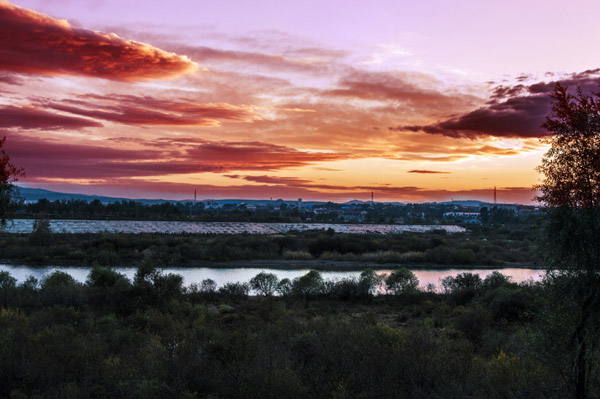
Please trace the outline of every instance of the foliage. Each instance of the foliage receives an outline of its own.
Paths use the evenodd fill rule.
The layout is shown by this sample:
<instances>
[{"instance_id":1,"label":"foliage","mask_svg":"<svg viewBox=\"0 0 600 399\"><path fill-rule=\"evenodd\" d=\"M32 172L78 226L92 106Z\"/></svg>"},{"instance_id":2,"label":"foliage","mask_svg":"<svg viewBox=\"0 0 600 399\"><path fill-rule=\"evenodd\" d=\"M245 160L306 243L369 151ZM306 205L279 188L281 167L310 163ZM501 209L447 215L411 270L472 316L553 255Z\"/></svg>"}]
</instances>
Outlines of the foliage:
<instances>
[{"instance_id":1,"label":"foliage","mask_svg":"<svg viewBox=\"0 0 600 399\"><path fill-rule=\"evenodd\" d=\"M161 267L175 267L196 266L198 261L220 262L234 260L270 260L275 259L314 260L308 249L320 247L320 258L335 262L367 262L373 264L393 263L413 266L420 265L500 265L504 263L524 265L541 264L539 242L542 238L540 227L533 225L526 229L513 229L502 227L473 227L472 232L448 235L437 232L394 234L336 234L330 237L321 231L291 232L280 235L262 235L170 234L150 233L136 234L114 233L67 233L53 232L45 245L35 244L36 239L26 235L7 233L0 233L0 258L14 262L58 264L62 263L91 265L95 262L105 266L129 265L136 266L146 258ZM25 237L32 242L23 242Z\"/></svg>"},{"instance_id":2,"label":"foliage","mask_svg":"<svg viewBox=\"0 0 600 399\"><path fill-rule=\"evenodd\" d=\"M600 94L587 95L578 90L576 95L570 94L566 87L557 84L552 95L553 101L552 111L543 126L553 134L547 140L551 147L544 156L538 170L544 174L544 182L537 187L541 192L540 201L549 208L547 248L552 266L558 270L558 276L549 276L548 282L555 292L572 304L568 312L570 323L565 323L571 335L570 344L564 347L571 355L571 364L565 368L571 387L571 395L579 399L590 397L589 384L593 374L591 357L600 340L598 333L600 326L599 312L600 306Z\"/></svg>"},{"instance_id":3,"label":"foliage","mask_svg":"<svg viewBox=\"0 0 600 399\"><path fill-rule=\"evenodd\" d=\"M50 244L52 237L52 232L50 226L50 222L46 219L36 219L33 224L32 232L29 238L29 242L34 245L46 245Z\"/></svg>"},{"instance_id":4,"label":"foliage","mask_svg":"<svg viewBox=\"0 0 600 399\"><path fill-rule=\"evenodd\" d=\"M273 295L276 290L278 286L279 280L275 274L262 272L250 279L250 287L254 290L260 294L265 296L269 296Z\"/></svg>"},{"instance_id":5,"label":"foliage","mask_svg":"<svg viewBox=\"0 0 600 399\"><path fill-rule=\"evenodd\" d=\"M385 280L387 291L393 293L397 295L402 294L414 293L418 287L419 282L416 276L409 270L405 268L401 268L393 271Z\"/></svg>"},{"instance_id":6,"label":"foliage","mask_svg":"<svg viewBox=\"0 0 600 399\"><path fill-rule=\"evenodd\" d=\"M8 219L9 219L13 216L15 208L15 202L18 196L18 189L14 184L18 179L20 177L24 176L23 169L15 166L10 162L10 157L5 153L4 146L6 141L6 137L0 138L0 227L6 225Z\"/></svg>"},{"instance_id":7,"label":"foliage","mask_svg":"<svg viewBox=\"0 0 600 399\"><path fill-rule=\"evenodd\" d=\"M241 288L238 284L207 296L179 285L176 277L164 275L147 262L133 282L109 269L96 265L84 285L57 271L37 285L31 278L17 285L9 274L0 274L0 280L9 282L8 304L0 309L0 397L52 398L57 397L225 397L229 398L450 397L541 397L555 399L566 397L562 365L569 336L554 328L555 342L543 340L543 329L560 324L548 322L544 307L528 306L528 318L495 317L499 298L552 298L548 285L526 285L506 284L480 289L469 304L455 305L446 295L416 291L407 302L403 295L353 296L351 302L339 297L340 287L324 281L319 295L308 301L293 294L263 298L231 294ZM598 393L600 382L596 373L589 383L590 392ZM166 296L163 278L171 282L172 291ZM554 357L550 360L540 355L550 347ZM596 367L599 359L595 351L589 359ZM355 288L361 279L342 283ZM316 272L304 280L320 281ZM207 281L208 292L217 287ZM370 281L370 272L362 276ZM574 315L562 321L576 320Z\"/></svg>"}]
</instances>

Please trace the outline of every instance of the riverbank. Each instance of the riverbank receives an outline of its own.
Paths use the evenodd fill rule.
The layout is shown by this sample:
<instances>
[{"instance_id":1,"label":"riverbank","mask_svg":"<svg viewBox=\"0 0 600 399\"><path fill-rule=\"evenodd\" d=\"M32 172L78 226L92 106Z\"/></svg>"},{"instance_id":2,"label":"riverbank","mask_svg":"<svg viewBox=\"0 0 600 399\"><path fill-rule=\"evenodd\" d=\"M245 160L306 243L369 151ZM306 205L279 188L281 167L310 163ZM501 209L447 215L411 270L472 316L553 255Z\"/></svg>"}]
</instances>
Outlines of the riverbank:
<instances>
[{"instance_id":1,"label":"riverbank","mask_svg":"<svg viewBox=\"0 0 600 399\"><path fill-rule=\"evenodd\" d=\"M344 261L329 261L316 259L310 260L291 260L258 259L254 260L218 261L196 261L179 264L177 268L187 269L200 268L225 269L263 269L286 270L308 270L331 271L361 271L366 269L383 270L392 270L402 268L407 268L413 270L443 270L458 269L471 270L480 269L487 270L510 269L524 269L545 270L545 266L527 263L509 263L498 265L470 265L458 264L454 265L442 264L413 264L391 263L358 262ZM0 258L0 264L12 266L26 266L36 268L61 267L74 267L89 268L90 265L71 260L55 261L51 263L35 261L31 262L23 262ZM144 261L136 261L125 264L116 264L111 266L118 268L138 268Z\"/></svg>"}]
</instances>

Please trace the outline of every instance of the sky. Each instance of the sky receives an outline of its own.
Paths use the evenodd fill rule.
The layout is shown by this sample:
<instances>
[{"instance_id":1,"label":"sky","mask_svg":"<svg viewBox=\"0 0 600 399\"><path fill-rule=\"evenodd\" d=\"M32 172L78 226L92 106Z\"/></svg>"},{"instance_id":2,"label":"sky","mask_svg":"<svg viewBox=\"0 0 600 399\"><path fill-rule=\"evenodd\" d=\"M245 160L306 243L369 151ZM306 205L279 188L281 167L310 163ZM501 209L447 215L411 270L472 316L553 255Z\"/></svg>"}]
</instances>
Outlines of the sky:
<instances>
[{"instance_id":1,"label":"sky","mask_svg":"<svg viewBox=\"0 0 600 399\"><path fill-rule=\"evenodd\" d=\"M535 168L548 148L543 139L548 134L541 126L552 105L550 95L557 82L586 91L597 90L600 79L600 52L594 51L600 38L596 18L600 13L600 1L536 1L427 0L315 1L257 0L253 1L147 0L24 0L0 3L0 134L13 163L26 171L19 185L66 192L137 198L190 199L196 189L199 198L297 199L330 201L369 200L372 192L376 201L425 202L471 199L491 201L496 186L499 202L533 204L536 193L531 188L541 180Z\"/></svg>"}]
</instances>

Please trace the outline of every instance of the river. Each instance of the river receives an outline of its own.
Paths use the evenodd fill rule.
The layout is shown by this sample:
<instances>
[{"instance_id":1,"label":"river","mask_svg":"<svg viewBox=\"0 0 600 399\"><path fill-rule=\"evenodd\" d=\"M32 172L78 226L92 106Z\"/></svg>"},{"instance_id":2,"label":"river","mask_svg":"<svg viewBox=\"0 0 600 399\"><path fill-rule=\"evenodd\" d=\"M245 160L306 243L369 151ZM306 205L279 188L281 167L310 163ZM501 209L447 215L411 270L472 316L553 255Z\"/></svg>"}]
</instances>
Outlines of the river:
<instances>
[{"instance_id":1,"label":"river","mask_svg":"<svg viewBox=\"0 0 600 399\"><path fill-rule=\"evenodd\" d=\"M291 231L326 230L330 228L339 233L365 234L370 233L377 233L381 234L411 232L425 232L435 230L444 230L449 233L465 232L465 228L454 225L406 225L384 224L350 224L316 223L264 223L242 222L199 222L177 221L134 221L112 220L54 220L50 221L51 231L59 233L97 233L106 231L110 232L133 233L163 233L174 234L181 233L204 234L279 234ZM0 231L11 233L31 233L33 226L34 219L15 219Z\"/></svg>"},{"instance_id":2,"label":"river","mask_svg":"<svg viewBox=\"0 0 600 399\"><path fill-rule=\"evenodd\" d=\"M278 269L238 268L225 269L221 268L164 268L162 273L174 273L183 276L184 285L199 283L205 279L213 279L219 287L230 282L247 282L253 277L262 271L275 274L279 279L287 278L291 280L308 273L309 269L284 270ZM439 288L441 279L450 275L455 276L460 273L467 272L479 274L482 279L493 272L498 271L511 277L511 281L518 283L530 280L539 281L544 274L544 270L520 268L508 268L504 269L458 269L432 270L416 269L412 271L419 280L421 288L425 288L428 284L432 284ZM68 273L76 280L80 282L85 282L90 271L90 267L46 267L38 268L27 266L19 266L0 264L0 271L8 271L18 282L22 282L29 276L33 276L40 280L53 271L58 270ZM336 280L349 277L359 277L360 271L322 271L323 279ZM137 269L125 267L118 267L113 269L132 280ZM390 270L377 270L378 274L389 274Z\"/></svg>"}]
</instances>

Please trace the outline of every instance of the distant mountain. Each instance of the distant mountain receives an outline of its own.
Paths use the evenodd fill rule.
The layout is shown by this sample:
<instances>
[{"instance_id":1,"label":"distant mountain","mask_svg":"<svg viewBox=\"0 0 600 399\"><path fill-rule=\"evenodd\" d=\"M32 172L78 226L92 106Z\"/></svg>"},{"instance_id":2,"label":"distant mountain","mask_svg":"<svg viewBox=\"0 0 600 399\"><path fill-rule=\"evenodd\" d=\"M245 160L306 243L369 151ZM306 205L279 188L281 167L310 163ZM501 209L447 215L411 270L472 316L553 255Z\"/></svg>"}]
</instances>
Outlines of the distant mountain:
<instances>
[{"instance_id":1,"label":"distant mountain","mask_svg":"<svg viewBox=\"0 0 600 399\"><path fill-rule=\"evenodd\" d=\"M19 187L20 195L25 201L31 202L35 202L40 199L44 198L50 201L63 200L81 200L90 202L98 199L101 203L108 203L124 201L134 201L146 204L173 203L188 202L193 199L183 200L147 199L138 199L81 194L65 193L36 188L29 188ZM198 202L221 204L239 204L243 203L251 205L260 205L284 203L289 204L297 204L296 200L262 200L240 199L219 199L211 200L203 199ZM327 202L311 201L302 202L303 206L323 204Z\"/></svg>"},{"instance_id":2,"label":"distant mountain","mask_svg":"<svg viewBox=\"0 0 600 399\"><path fill-rule=\"evenodd\" d=\"M44 198L50 201L63 200L81 200L90 202L96 200L105 203L109 203L121 201L130 201L132 199L128 198L111 197L103 196L79 194L65 193L36 188L29 188L19 187L20 195L25 201L34 202ZM135 201L148 204L170 202L176 202L178 201L173 201L158 199L133 199Z\"/></svg>"}]
</instances>

